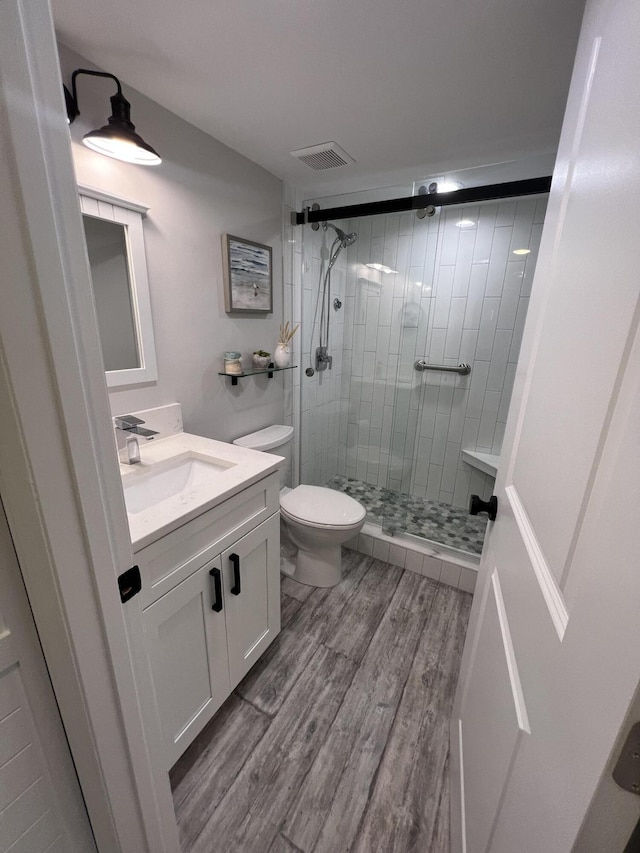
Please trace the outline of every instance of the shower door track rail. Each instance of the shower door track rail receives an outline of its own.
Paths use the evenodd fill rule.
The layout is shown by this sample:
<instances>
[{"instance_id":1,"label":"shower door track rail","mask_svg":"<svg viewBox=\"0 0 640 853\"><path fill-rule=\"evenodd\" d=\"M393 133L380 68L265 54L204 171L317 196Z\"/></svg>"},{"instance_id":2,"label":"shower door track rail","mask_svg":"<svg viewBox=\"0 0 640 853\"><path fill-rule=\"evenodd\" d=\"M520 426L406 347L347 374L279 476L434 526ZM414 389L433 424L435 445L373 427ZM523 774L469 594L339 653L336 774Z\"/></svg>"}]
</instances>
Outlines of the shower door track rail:
<instances>
[{"instance_id":1,"label":"shower door track rail","mask_svg":"<svg viewBox=\"0 0 640 853\"><path fill-rule=\"evenodd\" d=\"M466 363L462 363L457 366L439 365L431 364L427 363L423 358L414 363L414 369L417 371L435 371L452 372L464 376L470 374L471 370L470 364Z\"/></svg>"},{"instance_id":2,"label":"shower door track rail","mask_svg":"<svg viewBox=\"0 0 640 853\"><path fill-rule=\"evenodd\" d=\"M323 210L306 207L301 211L292 213L292 224L297 225L319 223L329 220L349 219L380 214L421 210L431 206L439 207L457 204L467 204L522 196L548 193L551 185L551 176L543 177L461 189L449 192L435 193L330 208Z\"/></svg>"}]
</instances>

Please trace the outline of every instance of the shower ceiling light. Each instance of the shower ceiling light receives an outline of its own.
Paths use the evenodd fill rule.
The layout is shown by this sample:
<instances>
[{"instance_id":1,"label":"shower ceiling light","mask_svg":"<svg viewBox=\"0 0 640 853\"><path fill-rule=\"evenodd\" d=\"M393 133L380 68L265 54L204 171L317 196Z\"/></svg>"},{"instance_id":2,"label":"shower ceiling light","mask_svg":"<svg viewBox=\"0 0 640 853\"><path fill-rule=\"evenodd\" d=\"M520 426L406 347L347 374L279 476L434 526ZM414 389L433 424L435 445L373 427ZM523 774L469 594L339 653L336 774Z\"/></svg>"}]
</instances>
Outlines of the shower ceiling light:
<instances>
[{"instance_id":1,"label":"shower ceiling light","mask_svg":"<svg viewBox=\"0 0 640 853\"><path fill-rule=\"evenodd\" d=\"M531 250L527 248L521 248L523 249L519 249L513 250L513 254L518 255L525 255L530 254Z\"/></svg>"},{"instance_id":2,"label":"shower ceiling light","mask_svg":"<svg viewBox=\"0 0 640 853\"><path fill-rule=\"evenodd\" d=\"M68 122L72 123L79 114L76 86L76 77L81 74L108 78L114 80L117 86L117 93L110 98L112 113L108 120L108 124L99 129L91 131L83 137L83 144L96 152L127 162L142 165L159 165L162 161L156 151L135 132L135 127L130 119L130 104L122 93L120 81L113 74L84 69L78 69L72 73L72 94L65 88Z\"/></svg>"},{"instance_id":3,"label":"shower ceiling light","mask_svg":"<svg viewBox=\"0 0 640 853\"><path fill-rule=\"evenodd\" d=\"M437 183L437 193L446 193L458 190L463 188L463 184L460 182L452 180L445 180Z\"/></svg>"},{"instance_id":4,"label":"shower ceiling light","mask_svg":"<svg viewBox=\"0 0 640 853\"><path fill-rule=\"evenodd\" d=\"M462 219L456 222L456 226L460 228L467 228L474 227L476 223L470 219Z\"/></svg>"},{"instance_id":5,"label":"shower ceiling light","mask_svg":"<svg viewBox=\"0 0 640 853\"><path fill-rule=\"evenodd\" d=\"M387 274L396 274L398 271L391 268L385 265L378 263L366 263L365 266L371 269Z\"/></svg>"}]
</instances>

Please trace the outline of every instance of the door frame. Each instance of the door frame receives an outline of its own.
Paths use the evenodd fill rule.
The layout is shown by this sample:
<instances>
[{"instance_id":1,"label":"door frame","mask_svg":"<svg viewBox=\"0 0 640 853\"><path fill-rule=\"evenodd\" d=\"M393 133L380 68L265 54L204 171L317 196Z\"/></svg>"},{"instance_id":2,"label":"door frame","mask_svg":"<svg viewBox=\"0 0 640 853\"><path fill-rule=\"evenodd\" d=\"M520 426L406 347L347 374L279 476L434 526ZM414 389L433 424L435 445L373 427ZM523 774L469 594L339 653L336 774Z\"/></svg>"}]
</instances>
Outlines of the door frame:
<instances>
[{"instance_id":1,"label":"door frame","mask_svg":"<svg viewBox=\"0 0 640 853\"><path fill-rule=\"evenodd\" d=\"M0 234L0 253L5 271L0 314L0 491L40 639L99 850L108 853L175 853L179 850L175 820L163 818L169 782L160 794L134 680L126 613L118 595L117 577L133 560L115 450L65 112L53 22L48 0L0 0L0 208L3 224Z\"/></svg>"},{"instance_id":2,"label":"door frame","mask_svg":"<svg viewBox=\"0 0 640 853\"><path fill-rule=\"evenodd\" d=\"M8 767L3 765L3 775L25 759L22 770L27 766L42 778L33 780L33 775L20 783L20 769L14 769L12 779L19 782L13 797L6 809L16 808L21 796L29 796L30 781L40 788L39 804L34 804L40 815L34 814L19 843L39 835L46 825L52 834L56 825L58 840L53 842L58 847L65 842L72 853L96 853L95 842L62 723L56 704L29 604L4 509L0 499L0 671L0 690L6 695L21 693L27 707L18 707L16 714L22 721L22 734L28 733L28 747L13 754ZM6 844L5 832L0 827L0 845ZM17 747L18 743L12 743L9 735L9 746Z\"/></svg>"}]
</instances>

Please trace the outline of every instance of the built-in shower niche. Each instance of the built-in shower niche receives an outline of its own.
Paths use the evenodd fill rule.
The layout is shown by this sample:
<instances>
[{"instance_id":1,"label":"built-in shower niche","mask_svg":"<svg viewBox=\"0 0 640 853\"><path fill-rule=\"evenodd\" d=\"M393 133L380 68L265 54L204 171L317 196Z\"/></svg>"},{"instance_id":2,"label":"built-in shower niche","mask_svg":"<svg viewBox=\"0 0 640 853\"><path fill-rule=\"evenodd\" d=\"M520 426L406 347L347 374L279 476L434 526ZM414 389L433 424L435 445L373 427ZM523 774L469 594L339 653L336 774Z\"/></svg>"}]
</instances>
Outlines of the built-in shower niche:
<instances>
[{"instance_id":1,"label":"built-in shower niche","mask_svg":"<svg viewBox=\"0 0 640 853\"><path fill-rule=\"evenodd\" d=\"M357 234L357 239L341 253L332 270L332 294L339 295L344 307L330 317L329 348L334 358L332 370L301 381L301 482L324 483L351 480L387 491L387 503L395 508L378 522L384 529L424 536L428 531L419 519L432 518L437 530L445 529L446 507L454 507L461 527L475 521L465 514L471 493L489 498L495 478L464 460L463 450L495 455L500 454L546 206L546 195L439 208L434 216L418 219L413 212L352 219L336 223L344 232ZM315 343L313 308L329 247L326 234L303 227L303 313L305 358ZM415 362L422 360L430 365L456 366L467 362L472 370L466 375L414 369ZM453 531L454 548L473 553L473 548Z\"/></svg>"}]
</instances>

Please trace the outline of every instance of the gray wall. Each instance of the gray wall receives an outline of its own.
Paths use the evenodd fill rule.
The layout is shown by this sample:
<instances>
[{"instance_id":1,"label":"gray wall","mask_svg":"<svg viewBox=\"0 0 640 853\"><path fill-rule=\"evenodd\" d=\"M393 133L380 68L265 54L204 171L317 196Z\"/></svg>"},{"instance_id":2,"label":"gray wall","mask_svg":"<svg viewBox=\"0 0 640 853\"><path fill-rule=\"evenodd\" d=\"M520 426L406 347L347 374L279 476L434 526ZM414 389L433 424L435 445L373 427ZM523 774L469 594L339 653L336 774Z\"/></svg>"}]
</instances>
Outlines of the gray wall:
<instances>
[{"instance_id":1,"label":"gray wall","mask_svg":"<svg viewBox=\"0 0 640 853\"><path fill-rule=\"evenodd\" d=\"M236 388L218 374L225 349L241 350L247 358L254 349L274 350L282 314L282 256L281 235L282 185L279 179L123 83L123 92L132 103L132 119L138 132L159 152L164 162L158 167L133 166L92 152L80 143L85 132L106 124L114 85L110 80L78 77L78 92L81 115L70 127L77 181L150 206L144 229L158 364L158 382L109 393L113 414L153 407L175 401L182 403L185 430L226 441L271 423L283 422L283 373L270 380L263 376L241 380ZM247 319L227 315L224 310L221 235L226 232L273 246L274 284L274 311L271 315ZM72 70L79 67L92 67L91 62L59 45L64 83L69 84ZM106 69L118 75L118 68Z\"/></svg>"}]
</instances>

